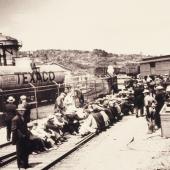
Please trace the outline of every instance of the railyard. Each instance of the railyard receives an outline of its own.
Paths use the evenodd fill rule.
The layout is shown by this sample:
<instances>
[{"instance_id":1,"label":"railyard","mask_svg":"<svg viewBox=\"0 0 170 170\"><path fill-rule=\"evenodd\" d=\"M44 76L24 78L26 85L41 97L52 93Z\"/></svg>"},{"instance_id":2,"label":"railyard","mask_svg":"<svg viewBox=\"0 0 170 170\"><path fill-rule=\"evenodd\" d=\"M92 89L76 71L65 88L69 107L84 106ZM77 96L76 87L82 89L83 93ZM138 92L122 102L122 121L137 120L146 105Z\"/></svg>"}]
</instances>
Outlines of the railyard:
<instances>
[{"instance_id":1,"label":"railyard","mask_svg":"<svg viewBox=\"0 0 170 170\"><path fill-rule=\"evenodd\" d=\"M36 170L164 170L170 170L170 49L169 45L170 29L170 1L154 0L144 0L140 1L132 0L69 0L43 0L0 0L0 132L0 170L21 170L25 169Z\"/></svg>"},{"instance_id":2,"label":"railyard","mask_svg":"<svg viewBox=\"0 0 170 170\"><path fill-rule=\"evenodd\" d=\"M161 129L152 134L147 134L147 126L146 121L144 117L136 118L135 115L130 115L125 117L119 122L115 123L115 124L105 131L96 136L87 143L80 147L77 151L73 153L65 159L56 163L58 164L50 169L59 169L64 170L68 169L81 170L86 170L97 169L102 170L106 169L111 170L114 168L118 170L133 169L149 170L162 169L170 169L169 165L170 159L170 153L169 155L170 147L170 139L166 139L161 136ZM30 164L33 166L32 169L42 169L42 167L48 164L56 159L72 147L74 142L75 143L81 139L80 136L71 136L68 143L64 143L60 146L49 152L30 156ZM15 151L15 146L9 146L1 149L1 156L12 151ZM7 169L12 170L17 168L16 161L0 168L3 169ZM0 131L1 137L5 139L5 130L3 127Z\"/></svg>"}]
</instances>

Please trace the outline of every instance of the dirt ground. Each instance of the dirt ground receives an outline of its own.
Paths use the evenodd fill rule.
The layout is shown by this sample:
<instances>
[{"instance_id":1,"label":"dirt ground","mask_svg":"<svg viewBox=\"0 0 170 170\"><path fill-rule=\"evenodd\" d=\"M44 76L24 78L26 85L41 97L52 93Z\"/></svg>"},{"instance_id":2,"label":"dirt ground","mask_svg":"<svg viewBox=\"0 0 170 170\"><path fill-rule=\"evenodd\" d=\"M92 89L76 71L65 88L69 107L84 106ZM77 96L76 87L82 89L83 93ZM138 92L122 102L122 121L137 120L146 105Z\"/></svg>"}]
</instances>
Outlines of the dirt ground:
<instances>
[{"instance_id":1,"label":"dirt ground","mask_svg":"<svg viewBox=\"0 0 170 170\"><path fill-rule=\"evenodd\" d=\"M126 117L124 117L122 121L116 124L108 130L100 135L98 138L104 142L102 143L109 146L108 140L112 141L113 149L114 154L107 152L106 148L102 145L98 145L97 149L90 149L94 152L98 152L95 150L101 150L104 148L103 154L111 154L112 157L115 158L117 163L114 164L114 169L119 170L126 169L130 170L134 169L143 170L170 170L170 138L166 138L161 136L161 129L157 130L154 134L147 134L147 126L146 122L145 117L141 117L137 118L133 115ZM39 107L38 113L41 118L45 117L53 112L54 105L49 105L51 106ZM32 118L36 120L36 109L32 109ZM126 166L119 166L123 163ZM81 165L81 158L80 161L80 167ZM117 160L118 156L120 160ZM84 152L86 152L87 147ZM97 160L95 158L94 162ZM87 168L90 170L90 167Z\"/></svg>"},{"instance_id":2,"label":"dirt ground","mask_svg":"<svg viewBox=\"0 0 170 170\"><path fill-rule=\"evenodd\" d=\"M129 115L131 116L124 117L122 121L117 123L113 126L104 132L103 132L91 141L79 151L75 153L62 163L56 166L54 169L70 170L74 169L75 170L95 170L93 169L102 170L170 170L170 138L167 139L161 136L161 129L152 134L147 134L147 126L146 122L145 117L141 117L137 118L133 115Z\"/></svg>"}]
</instances>

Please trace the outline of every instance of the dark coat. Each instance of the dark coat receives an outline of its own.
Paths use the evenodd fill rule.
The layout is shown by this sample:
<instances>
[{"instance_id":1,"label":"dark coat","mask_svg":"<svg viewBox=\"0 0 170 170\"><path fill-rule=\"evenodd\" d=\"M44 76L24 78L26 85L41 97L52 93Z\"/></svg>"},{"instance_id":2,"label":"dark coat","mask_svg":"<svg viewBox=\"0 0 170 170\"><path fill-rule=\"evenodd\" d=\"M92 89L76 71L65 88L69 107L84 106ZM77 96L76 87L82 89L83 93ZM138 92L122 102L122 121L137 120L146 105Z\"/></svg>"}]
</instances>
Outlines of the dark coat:
<instances>
[{"instance_id":1,"label":"dark coat","mask_svg":"<svg viewBox=\"0 0 170 170\"><path fill-rule=\"evenodd\" d=\"M12 103L9 103L5 105L5 113L4 111L5 115L5 121L10 121L15 117L16 113L16 105Z\"/></svg>"},{"instance_id":2,"label":"dark coat","mask_svg":"<svg viewBox=\"0 0 170 170\"><path fill-rule=\"evenodd\" d=\"M25 109L24 118L26 122L26 123L30 122L31 106L31 105L27 103L24 105L24 106L26 110Z\"/></svg>"},{"instance_id":3,"label":"dark coat","mask_svg":"<svg viewBox=\"0 0 170 170\"><path fill-rule=\"evenodd\" d=\"M105 129L105 124L104 119L100 112L92 112L92 115L96 121L98 129L101 130Z\"/></svg>"},{"instance_id":4,"label":"dark coat","mask_svg":"<svg viewBox=\"0 0 170 170\"><path fill-rule=\"evenodd\" d=\"M165 93L161 92L159 92L155 95L155 99L157 102L157 106L161 108L162 108L162 107L164 104L166 98Z\"/></svg>"},{"instance_id":5,"label":"dark coat","mask_svg":"<svg viewBox=\"0 0 170 170\"><path fill-rule=\"evenodd\" d=\"M18 168L27 168L28 166L28 157L30 152L30 148L29 131L27 129L27 123L22 119L20 115L16 115L12 120L12 130L13 134L12 139L12 144L14 144L16 145L16 149L17 159Z\"/></svg>"},{"instance_id":6,"label":"dark coat","mask_svg":"<svg viewBox=\"0 0 170 170\"><path fill-rule=\"evenodd\" d=\"M143 88L141 87L136 87L134 90L134 106L139 107L143 107L144 105L144 99Z\"/></svg>"},{"instance_id":7,"label":"dark coat","mask_svg":"<svg viewBox=\"0 0 170 170\"><path fill-rule=\"evenodd\" d=\"M104 108L105 113L106 113L109 118L110 122L113 122L115 118L115 117L112 112L111 109L107 108Z\"/></svg>"},{"instance_id":8,"label":"dark coat","mask_svg":"<svg viewBox=\"0 0 170 170\"><path fill-rule=\"evenodd\" d=\"M12 130L13 134L12 139L12 143L15 144L18 142L22 141L24 139L29 139L29 133L27 127L27 123L20 117L22 116L16 115L12 120Z\"/></svg>"}]
</instances>

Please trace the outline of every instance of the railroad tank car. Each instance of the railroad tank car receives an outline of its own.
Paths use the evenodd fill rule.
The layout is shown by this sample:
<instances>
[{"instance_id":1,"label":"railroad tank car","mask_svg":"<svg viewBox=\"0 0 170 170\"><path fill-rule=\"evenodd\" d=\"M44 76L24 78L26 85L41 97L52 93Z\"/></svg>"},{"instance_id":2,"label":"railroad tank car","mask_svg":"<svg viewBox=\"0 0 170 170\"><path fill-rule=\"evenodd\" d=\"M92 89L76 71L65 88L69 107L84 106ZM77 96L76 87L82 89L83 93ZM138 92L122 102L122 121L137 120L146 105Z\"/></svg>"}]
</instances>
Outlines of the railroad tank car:
<instances>
[{"instance_id":1,"label":"railroad tank car","mask_svg":"<svg viewBox=\"0 0 170 170\"><path fill-rule=\"evenodd\" d=\"M28 98L29 102L31 102L35 101L35 91L36 89L37 97L37 102L39 103L43 101L53 102L55 99L58 93L64 89L63 85L65 77L64 72L60 71L55 72L49 71L51 72L41 72L35 71L37 72L22 72L11 74L6 74L0 75L0 111L3 111L4 104L8 96L14 96L16 100L16 104L20 103L19 102L19 99L21 95L26 95Z\"/></svg>"},{"instance_id":2,"label":"railroad tank car","mask_svg":"<svg viewBox=\"0 0 170 170\"><path fill-rule=\"evenodd\" d=\"M47 85L52 83L54 80L56 83L60 83L60 84L64 82L64 73L61 71L55 72L49 71L51 72L37 72L27 73L27 72L11 74L0 75L0 89L4 90L9 89L13 89L18 88L27 87L31 86L28 84L31 83L37 86Z\"/></svg>"}]
</instances>

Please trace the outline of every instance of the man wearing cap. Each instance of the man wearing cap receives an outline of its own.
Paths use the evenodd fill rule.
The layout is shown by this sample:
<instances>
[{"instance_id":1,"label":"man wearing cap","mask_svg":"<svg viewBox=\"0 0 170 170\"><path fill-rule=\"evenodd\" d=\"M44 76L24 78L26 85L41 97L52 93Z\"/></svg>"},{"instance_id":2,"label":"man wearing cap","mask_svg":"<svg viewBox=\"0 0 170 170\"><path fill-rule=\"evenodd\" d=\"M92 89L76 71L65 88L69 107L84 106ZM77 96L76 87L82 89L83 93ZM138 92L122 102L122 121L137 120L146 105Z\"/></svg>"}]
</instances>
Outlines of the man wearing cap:
<instances>
[{"instance_id":1,"label":"man wearing cap","mask_svg":"<svg viewBox=\"0 0 170 170\"><path fill-rule=\"evenodd\" d=\"M149 113L149 107L153 106L152 105L152 103L156 103L156 100L150 95L148 94L150 93L148 89L145 89L144 92L143 92L145 97L144 98L144 104L146 111L147 116Z\"/></svg>"},{"instance_id":2,"label":"man wearing cap","mask_svg":"<svg viewBox=\"0 0 170 170\"><path fill-rule=\"evenodd\" d=\"M14 97L10 96L9 96L7 100L8 103L5 105L5 121L7 129L7 141L10 141L11 135L11 126L12 120L16 114L16 105L14 103L15 101Z\"/></svg>"},{"instance_id":3,"label":"man wearing cap","mask_svg":"<svg viewBox=\"0 0 170 170\"><path fill-rule=\"evenodd\" d=\"M65 110L64 105L64 99L66 95L66 94L62 92L57 98L55 103L54 110L55 113L59 112L63 114L64 108Z\"/></svg>"},{"instance_id":4,"label":"man wearing cap","mask_svg":"<svg viewBox=\"0 0 170 170\"><path fill-rule=\"evenodd\" d=\"M143 91L145 97L144 98L144 104L146 111L146 118L148 126L148 133L152 133L154 131L155 121L155 117L154 119L155 115L155 111L153 109L155 108L156 100L153 98L148 89L145 89L144 92ZM154 103L154 108L153 106Z\"/></svg>"},{"instance_id":5,"label":"man wearing cap","mask_svg":"<svg viewBox=\"0 0 170 170\"><path fill-rule=\"evenodd\" d=\"M83 107L84 103L84 96L80 88L80 86L76 86L78 87L75 89L75 103L76 107Z\"/></svg>"},{"instance_id":6,"label":"man wearing cap","mask_svg":"<svg viewBox=\"0 0 170 170\"><path fill-rule=\"evenodd\" d=\"M17 164L19 169L21 168L25 168L25 169L29 167L28 163L29 149L29 133L27 128L27 124L24 119L25 109L22 104L19 104L17 110L17 114L12 120L12 130L13 134L12 139L12 144L15 145L16 145L17 160Z\"/></svg>"},{"instance_id":7,"label":"man wearing cap","mask_svg":"<svg viewBox=\"0 0 170 170\"><path fill-rule=\"evenodd\" d=\"M21 104L24 106L25 110L24 118L26 122L26 123L30 122L31 106L27 101L27 97L25 95L21 95L23 96L20 96Z\"/></svg>"},{"instance_id":8,"label":"man wearing cap","mask_svg":"<svg viewBox=\"0 0 170 170\"><path fill-rule=\"evenodd\" d=\"M143 91L144 89L142 85L138 83L136 87L134 89L134 108L136 115L137 119L139 117L139 113L140 111L140 115L143 116L143 112L144 102L144 96Z\"/></svg>"}]
</instances>

